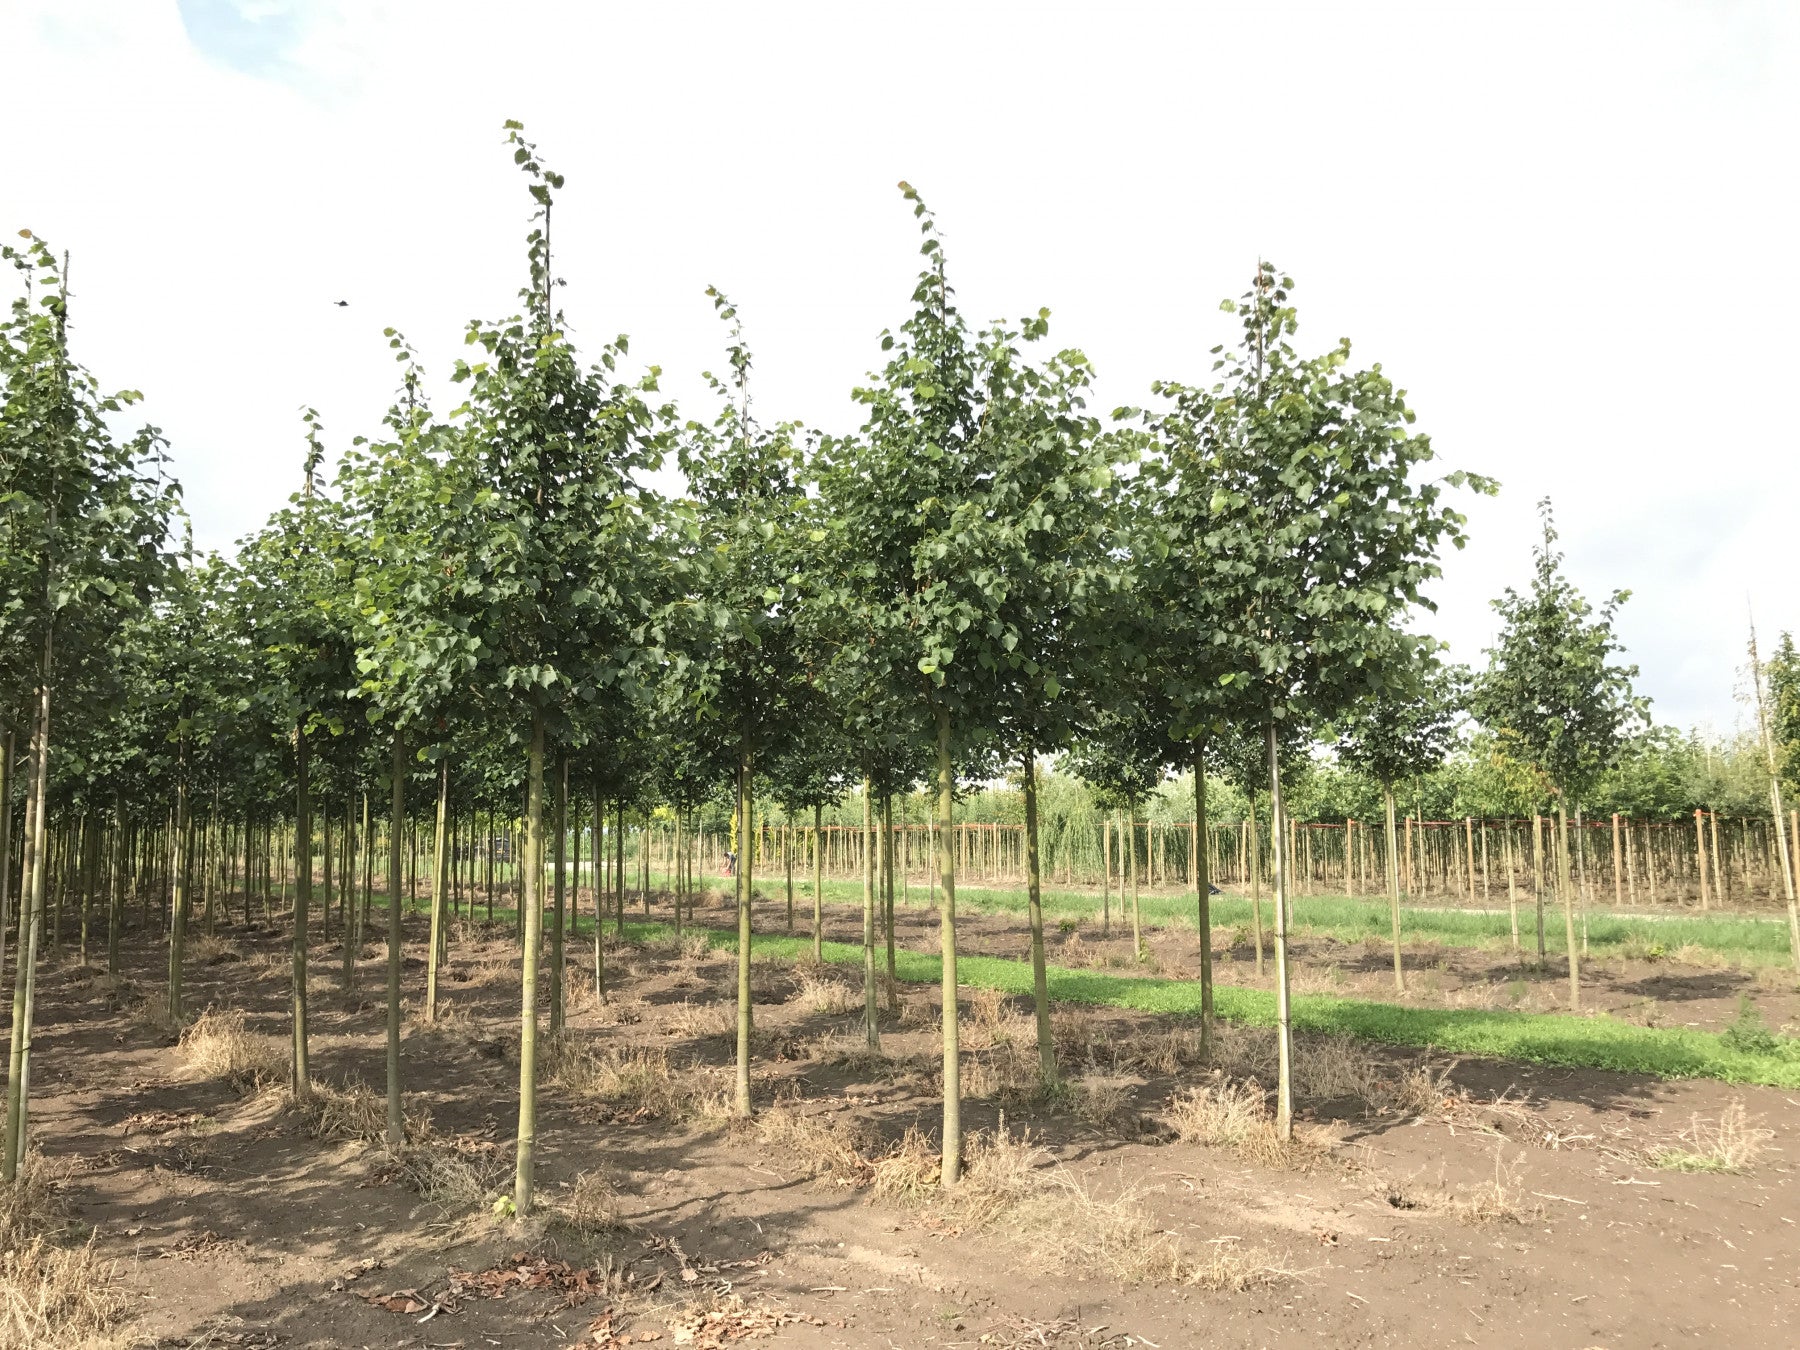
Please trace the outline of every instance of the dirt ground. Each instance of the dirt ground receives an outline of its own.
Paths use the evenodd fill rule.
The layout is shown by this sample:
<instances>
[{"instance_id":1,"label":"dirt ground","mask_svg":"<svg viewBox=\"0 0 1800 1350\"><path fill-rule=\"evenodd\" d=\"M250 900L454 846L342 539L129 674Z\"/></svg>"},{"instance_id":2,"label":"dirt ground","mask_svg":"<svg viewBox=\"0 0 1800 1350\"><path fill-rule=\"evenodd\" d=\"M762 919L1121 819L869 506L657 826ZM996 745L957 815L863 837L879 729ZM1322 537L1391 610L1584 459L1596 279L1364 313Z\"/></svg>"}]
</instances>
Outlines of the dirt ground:
<instances>
[{"instance_id":1,"label":"dirt ground","mask_svg":"<svg viewBox=\"0 0 1800 1350\"><path fill-rule=\"evenodd\" d=\"M145 1010L161 996L162 950L134 942L123 988L69 963L47 965L41 985L32 1125L72 1220L117 1267L138 1335L168 1346L724 1345L765 1332L793 1347L1036 1346L1789 1346L1800 1343L1800 1099L1776 1090L1422 1057L1333 1043L1301 1046L1302 1148L1273 1148L1258 1093L1236 1133L1178 1108L1184 1092L1232 1098L1247 1075L1265 1081L1270 1046L1254 1032L1229 1033L1224 1076L1195 1063L1193 1028L1110 1010L1059 1009L1054 1020L1070 1091L1048 1102L1027 1088L1034 1052L1029 1007L965 989L965 1123L979 1183L960 1204L937 1199L928 1174L942 1082L933 988L902 988L877 1058L862 1049L859 972L760 962L756 971L756 1124L728 1122L734 958L675 943L609 946L610 999L593 999L587 942L572 943L567 1045L540 1093L538 1185L546 1213L523 1223L490 1214L491 1196L510 1190L519 994L509 936L470 934L452 944L445 1018L428 1028L410 1011L401 1054L411 1117L431 1120L424 1144L398 1155L355 1137L353 1083L384 1083L381 953L368 947L353 991L340 990L334 948L314 948L312 1068L353 1123L335 1128L290 1107L285 1090L209 1079ZM287 1032L287 941L276 929L227 930L195 947L189 1007L239 1010L276 1055ZM1520 978L1490 954L1443 949L1423 968L1456 989ZM1696 984L1655 1001L1707 1026L1736 1013L1737 986ZM1668 1151L1704 1155L1724 1121L1754 1156L1740 1172L1671 1170ZM1385 972L1383 952L1333 944L1298 957L1347 981ZM1017 956L1021 935L999 918L969 917L966 947ZM1648 974L1595 969L1593 988L1625 1001ZM1152 938L1156 962L1172 973L1189 956L1176 932ZM1790 996L1750 988L1777 1027L1795 1015ZM417 1004L423 927L410 931L406 996ZM922 947L935 932L917 910L902 915L902 941ZM831 936L851 937L861 916L834 911ZM1219 978L1249 983L1246 951ZM778 932L782 915L769 903L757 926ZM1662 980L1729 974L1655 970Z\"/></svg>"}]
</instances>

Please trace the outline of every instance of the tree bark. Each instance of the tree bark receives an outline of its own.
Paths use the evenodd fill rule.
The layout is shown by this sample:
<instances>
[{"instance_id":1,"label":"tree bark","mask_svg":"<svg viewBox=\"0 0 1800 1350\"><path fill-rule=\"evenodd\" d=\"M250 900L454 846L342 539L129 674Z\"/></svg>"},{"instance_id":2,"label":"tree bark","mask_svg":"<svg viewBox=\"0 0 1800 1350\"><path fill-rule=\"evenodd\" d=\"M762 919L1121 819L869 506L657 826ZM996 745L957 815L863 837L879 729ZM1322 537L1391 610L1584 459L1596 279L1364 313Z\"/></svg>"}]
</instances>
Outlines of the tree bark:
<instances>
[{"instance_id":1,"label":"tree bark","mask_svg":"<svg viewBox=\"0 0 1800 1350\"><path fill-rule=\"evenodd\" d=\"M1394 795L1391 782L1383 782L1386 829L1388 888L1390 898L1393 963L1396 991L1405 993L1405 986L1401 942L1401 911L1397 849L1398 841Z\"/></svg>"},{"instance_id":2,"label":"tree bark","mask_svg":"<svg viewBox=\"0 0 1800 1350\"><path fill-rule=\"evenodd\" d=\"M822 898L823 876L823 849L822 804L814 803L813 849L813 958L816 963L822 961L823 902Z\"/></svg>"},{"instance_id":3,"label":"tree bark","mask_svg":"<svg viewBox=\"0 0 1800 1350\"><path fill-rule=\"evenodd\" d=\"M1580 1009L1580 954L1577 944L1567 831L1567 814L1565 801L1558 797L1556 829L1557 837L1557 883L1562 895L1565 922L1571 1004L1572 1012Z\"/></svg>"},{"instance_id":4,"label":"tree bark","mask_svg":"<svg viewBox=\"0 0 1800 1350\"><path fill-rule=\"evenodd\" d=\"M387 1074L386 1141L395 1148L404 1142L404 1126L400 1052L401 1026L401 978L403 939L402 852L405 821L405 748L403 736L397 729L392 739L390 765L390 805L388 873L388 935L386 995L386 1068Z\"/></svg>"},{"instance_id":5,"label":"tree bark","mask_svg":"<svg viewBox=\"0 0 1800 1350\"><path fill-rule=\"evenodd\" d=\"M514 1197L515 1214L523 1218L532 1212L536 1134L536 1081L538 1025L538 954L542 922L542 843L545 729L542 713L534 713L528 760L525 835L521 874L521 901L525 929L522 956L519 1102Z\"/></svg>"},{"instance_id":6,"label":"tree bark","mask_svg":"<svg viewBox=\"0 0 1800 1350\"><path fill-rule=\"evenodd\" d=\"M949 1188L960 1180L962 1156L957 959L955 920L955 866L952 835L954 778L951 757L951 724L948 709L940 708L935 712L937 773L938 875L942 890L940 925L942 959L941 986L943 1053L943 1118L941 1184Z\"/></svg>"},{"instance_id":7,"label":"tree bark","mask_svg":"<svg viewBox=\"0 0 1800 1350\"><path fill-rule=\"evenodd\" d=\"M1213 970L1210 912L1211 888L1204 744L1196 741L1194 753L1195 793L1194 871L1197 899L1197 929L1200 951L1201 1011L1201 1054L1203 1062L1210 1062L1213 1041L1214 1017Z\"/></svg>"},{"instance_id":8,"label":"tree bark","mask_svg":"<svg viewBox=\"0 0 1800 1350\"><path fill-rule=\"evenodd\" d=\"M1034 1004L1041 1077L1045 1084L1054 1083L1058 1078L1047 986L1047 965L1040 886L1039 834L1036 778L1036 755L1028 750L1022 757L1022 777L1024 801L1026 865Z\"/></svg>"},{"instance_id":9,"label":"tree bark","mask_svg":"<svg viewBox=\"0 0 1800 1350\"><path fill-rule=\"evenodd\" d=\"M434 878L427 959L427 986L424 1012L426 1022L436 1022L441 954L443 950L443 936L447 865L446 834L449 783L448 779L449 759L447 754L440 761L437 799L433 878Z\"/></svg>"},{"instance_id":10,"label":"tree bark","mask_svg":"<svg viewBox=\"0 0 1800 1350\"><path fill-rule=\"evenodd\" d=\"M563 755L557 776L554 815L555 841L553 857L553 889L551 923L549 992L550 996L549 1030L553 1038L562 1032L565 1020L564 961L564 936L567 872L568 760Z\"/></svg>"},{"instance_id":11,"label":"tree bark","mask_svg":"<svg viewBox=\"0 0 1800 1350\"><path fill-rule=\"evenodd\" d=\"M293 925L291 975L292 1042L290 1071L292 1093L296 1101L303 1104L311 1098L307 1018L307 994L308 924L311 900L311 840L312 836L309 747L303 724L295 731L296 816L295 820Z\"/></svg>"},{"instance_id":12,"label":"tree bark","mask_svg":"<svg viewBox=\"0 0 1800 1350\"><path fill-rule=\"evenodd\" d=\"M863 833L862 850L864 1014L866 1044L869 1051L878 1053L880 1048L877 967L875 951L876 925L874 822L871 780L866 774L862 781Z\"/></svg>"},{"instance_id":13,"label":"tree bark","mask_svg":"<svg viewBox=\"0 0 1800 1350\"><path fill-rule=\"evenodd\" d=\"M1291 1008L1289 995L1286 898L1287 881L1284 854L1284 811L1276 729L1272 719L1265 730L1271 794L1271 841L1274 890L1274 935L1278 1046L1278 1070L1276 1131L1281 1140L1291 1140L1293 1121Z\"/></svg>"},{"instance_id":14,"label":"tree bark","mask_svg":"<svg viewBox=\"0 0 1800 1350\"><path fill-rule=\"evenodd\" d=\"M735 876L737 899L738 935L736 1076L734 1114L747 1119L752 1113L750 1066L753 1030L752 977L753 789L754 759L746 742L741 748L738 770L738 863Z\"/></svg>"},{"instance_id":15,"label":"tree bark","mask_svg":"<svg viewBox=\"0 0 1800 1350\"><path fill-rule=\"evenodd\" d=\"M20 924L12 1015L3 1160L0 1165L6 1183L14 1182L28 1146L29 1077L35 1004L35 975L42 935L47 876L47 764L50 740L53 631L46 632L36 715L30 750L30 777L23 841Z\"/></svg>"}]
</instances>

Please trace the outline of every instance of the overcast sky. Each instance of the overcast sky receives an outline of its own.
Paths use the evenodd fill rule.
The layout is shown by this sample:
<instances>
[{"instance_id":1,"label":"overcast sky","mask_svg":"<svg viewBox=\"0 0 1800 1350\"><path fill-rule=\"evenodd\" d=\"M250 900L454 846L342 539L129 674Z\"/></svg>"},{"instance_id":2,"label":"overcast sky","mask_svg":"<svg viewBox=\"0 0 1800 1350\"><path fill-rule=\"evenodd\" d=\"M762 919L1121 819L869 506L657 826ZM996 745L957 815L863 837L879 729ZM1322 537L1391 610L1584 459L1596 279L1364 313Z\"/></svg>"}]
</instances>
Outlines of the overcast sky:
<instances>
[{"instance_id":1,"label":"overcast sky","mask_svg":"<svg viewBox=\"0 0 1800 1350\"><path fill-rule=\"evenodd\" d=\"M252 529L297 485L303 403L318 407L334 445L375 428L397 382L381 329L400 326L440 377L460 350L464 322L514 312L529 205L499 127L518 117L569 184L557 207L557 269L576 334L593 344L620 331L692 412L707 408L698 372L719 365L722 330L703 291L714 283L738 300L756 356L758 411L842 432L859 424L848 391L879 359L878 332L903 320L917 259L915 225L894 184L911 180L938 212L964 311L975 321L1051 308L1054 339L1086 350L1101 372L1099 407L1144 401L1152 378L1202 379L1211 346L1235 335L1217 300L1241 293L1260 255L1296 276L1303 348L1348 337L1406 388L1445 465L1497 476L1499 498L1466 501L1473 542L1448 562L1429 627L1472 663L1493 634L1489 598L1527 578L1537 499L1553 496L1571 574L1593 598L1630 588L1621 628L1659 721L1737 724L1748 603L1766 632L1800 626L1794 388L1800 5L1751 3L1178 5L405 3L376 0L0 0L11 134L0 142L0 228L29 227L72 252L77 354L109 385L139 388L173 444L199 543L220 548Z\"/></svg>"}]
</instances>

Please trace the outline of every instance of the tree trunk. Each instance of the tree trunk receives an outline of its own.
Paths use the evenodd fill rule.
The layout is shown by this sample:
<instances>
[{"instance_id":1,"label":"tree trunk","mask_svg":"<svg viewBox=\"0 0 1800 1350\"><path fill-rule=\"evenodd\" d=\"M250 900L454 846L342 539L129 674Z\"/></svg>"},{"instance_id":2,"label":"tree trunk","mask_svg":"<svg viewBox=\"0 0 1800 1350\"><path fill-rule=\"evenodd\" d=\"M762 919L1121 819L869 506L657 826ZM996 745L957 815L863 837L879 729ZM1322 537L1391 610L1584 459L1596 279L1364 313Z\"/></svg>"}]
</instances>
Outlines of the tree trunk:
<instances>
[{"instance_id":1,"label":"tree trunk","mask_svg":"<svg viewBox=\"0 0 1800 1350\"><path fill-rule=\"evenodd\" d=\"M1562 894L1565 922L1571 1004L1571 1011L1578 1011L1580 1006L1580 953L1577 946L1567 830L1567 815L1565 801L1559 797L1557 805L1557 885Z\"/></svg>"},{"instance_id":2,"label":"tree trunk","mask_svg":"<svg viewBox=\"0 0 1800 1350\"><path fill-rule=\"evenodd\" d=\"M446 832L449 784L448 779L449 759L447 754L440 761L436 814L436 827L433 876L434 880L430 918L424 1015L427 1022L435 1022L438 1005L438 992L445 914L447 853L446 848Z\"/></svg>"},{"instance_id":3,"label":"tree trunk","mask_svg":"<svg viewBox=\"0 0 1800 1350\"><path fill-rule=\"evenodd\" d=\"M184 1023L184 995L183 986L186 931L190 898L190 870L193 828L189 815L189 804L185 765L185 746L178 758L175 836L176 840L175 884L169 941L167 1018L176 1028Z\"/></svg>"},{"instance_id":4,"label":"tree trunk","mask_svg":"<svg viewBox=\"0 0 1800 1350\"><path fill-rule=\"evenodd\" d=\"M1212 1048L1214 1015L1212 947L1210 921L1210 901L1211 889L1204 744L1197 741L1194 752L1195 796L1194 871L1197 897L1197 932L1200 950L1201 1010L1201 1054L1203 1062L1210 1062Z\"/></svg>"},{"instance_id":5,"label":"tree trunk","mask_svg":"<svg viewBox=\"0 0 1800 1350\"><path fill-rule=\"evenodd\" d=\"M897 1017L899 1011L899 982L897 976L897 960L895 930L895 892L892 805L892 793L883 793L881 854L886 956L886 988L889 1011Z\"/></svg>"},{"instance_id":6,"label":"tree trunk","mask_svg":"<svg viewBox=\"0 0 1800 1350\"><path fill-rule=\"evenodd\" d=\"M870 777L864 776L862 783L863 833L862 848L864 1015L866 1046L872 1052L880 1052L879 1011L875 947L876 935L875 860L872 789Z\"/></svg>"},{"instance_id":7,"label":"tree trunk","mask_svg":"<svg viewBox=\"0 0 1800 1350\"><path fill-rule=\"evenodd\" d=\"M603 1004L606 1000L605 966L603 944L604 913L602 875L604 855L603 834L605 816L603 799L598 777L596 777L592 794L592 821L593 841L592 848L593 890L595 923L593 945L594 980L596 1001Z\"/></svg>"},{"instance_id":8,"label":"tree trunk","mask_svg":"<svg viewBox=\"0 0 1800 1350\"><path fill-rule=\"evenodd\" d=\"M114 827L110 843L107 955L107 971L109 978L115 980L119 977L121 935L125 902L125 872L127 864L126 839L123 792L116 792L114 802ZM0 811L10 816L10 804L0 788ZM7 851L0 846L0 875L7 871Z\"/></svg>"},{"instance_id":9,"label":"tree trunk","mask_svg":"<svg viewBox=\"0 0 1800 1350\"><path fill-rule=\"evenodd\" d=\"M1383 782L1386 828L1388 887L1390 900L1393 962L1396 991L1405 993L1404 973L1401 943L1401 911L1397 849L1398 845L1394 797L1391 782Z\"/></svg>"},{"instance_id":10,"label":"tree trunk","mask_svg":"<svg viewBox=\"0 0 1800 1350\"><path fill-rule=\"evenodd\" d=\"M311 1099L307 1019L307 995L308 923L311 899L311 843L310 750L303 725L295 729L296 818L295 822L293 927L291 973L292 1039L290 1072L292 1093L297 1102L304 1103Z\"/></svg>"},{"instance_id":11,"label":"tree trunk","mask_svg":"<svg viewBox=\"0 0 1800 1350\"><path fill-rule=\"evenodd\" d=\"M822 961L823 902L822 897L823 875L823 848L822 805L815 803L813 837L813 957L815 962Z\"/></svg>"},{"instance_id":12,"label":"tree trunk","mask_svg":"<svg viewBox=\"0 0 1800 1350\"><path fill-rule=\"evenodd\" d=\"M1516 959L1521 955L1518 906L1513 851L1513 832L1509 821L1503 826L1503 845L1504 855L1503 864L1506 870L1511 930L1512 948Z\"/></svg>"},{"instance_id":13,"label":"tree trunk","mask_svg":"<svg viewBox=\"0 0 1800 1350\"><path fill-rule=\"evenodd\" d=\"M1034 1005L1041 1076L1046 1085L1058 1078L1047 986L1047 967L1040 885L1039 836L1035 754L1028 751L1022 758L1022 775L1025 823L1025 845Z\"/></svg>"},{"instance_id":14,"label":"tree trunk","mask_svg":"<svg viewBox=\"0 0 1800 1350\"><path fill-rule=\"evenodd\" d=\"M1131 891L1131 916L1134 951L1134 959L1141 962L1146 954L1142 935L1138 869L1136 865L1136 838L1135 803L1127 808L1126 816L1121 835L1125 850L1126 862ZM1148 844L1148 829L1145 837Z\"/></svg>"},{"instance_id":15,"label":"tree trunk","mask_svg":"<svg viewBox=\"0 0 1800 1350\"><path fill-rule=\"evenodd\" d=\"M52 628L46 634L37 710L30 751L30 774L23 841L20 923L11 1029L4 1156L0 1164L5 1183L14 1183L28 1146L29 1076L35 1006L35 973L42 935L47 876L47 768L51 723Z\"/></svg>"},{"instance_id":16,"label":"tree trunk","mask_svg":"<svg viewBox=\"0 0 1800 1350\"><path fill-rule=\"evenodd\" d=\"M942 890L940 921L942 960L941 989L943 1052L943 1115L941 1183L948 1188L960 1180L962 1154L957 957L955 922L955 866L952 835L954 778L951 757L951 724L948 709L938 708L935 713L937 770L938 875Z\"/></svg>"},{"instance_id":17,"label":"tree trunk","mask_svg":"<svg viewBox=\"0 0 1800 1350\"><path fill-rule=\"evenodd\" d=\"M390 763L390 805L388 873L388 936L386 996L386 1069L387 1073L386 1138L389 1145L397 1147L404 1142L404 1124L400 1048L401 1022L401 978L403 943L402 848L406 820L405 797L405 748L403 734L396 729L392 740Z\"/></svg>"},{"instance_id":18,"label":"tree trunk","mask_svg":"<svg viewBox=\"0 0 1800 1350\"><path fill-rule=\"evenodd\" d=\"M1256 973L1259 979L1264 973L1264 933L1260 903L1260 876L1261 868L1259 831L1254 802L1255 790L1253 785L1246 793L1248 803L1246 829L1248 842L1247 861L1250 882L1253 937L1255 948Z\"/></svg>"},{"instance_id":19,"label":"tree trunk","mask_svg":"<svg viewBox=\"0 0 1800 1350\"><path fill-rule=\"evenodd\" d=\"M783 826L783 852L785 876L787 918L787 933L791 938L795 929L795 904L792 812L784 808L784 814L787 818Z\"/></svg>"},{"instance_id":20,"label":"tree trunk","mask_svg":"<svg viewBox=\"0 0 1800 1350\"><path fill-rule=\"evenodd\" d=\"M1271 794L1271 840L1274 892L1274 936L1278 1047L1278 1092L1276 1126L1278 1137L1291 1140L1293 1121L1291 1009L1289 996L1286 899L1286 873L1283 832L1285 824L1276 730L1272 719L1265 730Z\"/></svg>"},{"instance_id":21,"label":"tree trunk","mask_svg":"<svg viewBox=\"0 0 1800 1350\"><path fill-rule=\"evenodd\" d=\"M538 1019L537 1013L539 952L542 921L542 841L545 733L542 713L534 713L528 759L525 834L521 874L521 901L525 928L522 955L519 1103L514 1200L515 1213L522 1218L532 1212L536 1134L536 1087Z\"/></svg>"},{"instance_id":22,"label":"tree trunk","mask_svg":"<svg viewBox=\"0 0 1800 1350\"><path fill-rule=\"evenodd\" d=\"M563 755L556 781L555 822L556 838L553 857L553 890L551 924L549 993L550 997L549 1031L553 1037L562 1033L565 1017L565 995L563 977L567 858L566 844L568 816L568 759Z\"/></svg>"},{"instance_id":23,"label":"tree trunk","mask_svg":"<svg viewBox=\"0 0 1800 1350\"><path fill-rule=\"evenodd\" d=\"M342 982L346 990L353 988L361 937L360 912L356 884L356 862L355 797L352 793L346 797L342 831L343 851L341 862L341 884L342 904L341 911L343 947Z\"/></svg>"},{"instance_id":24,"label":"tree trunk","mask_svg":"<svg viewBox=\"0 0 1800 1350\"><path fill-rule=\"evenodd\" d=\"M736 1084L733 1114L747 1119L752 1113L750 1067L753 1028L752 995L752 927L753 871L752 820L754 763L750 747L746 743L741 746L738 770L738 864L735 870L738 930Z\"/></svg>"}]
</instances>

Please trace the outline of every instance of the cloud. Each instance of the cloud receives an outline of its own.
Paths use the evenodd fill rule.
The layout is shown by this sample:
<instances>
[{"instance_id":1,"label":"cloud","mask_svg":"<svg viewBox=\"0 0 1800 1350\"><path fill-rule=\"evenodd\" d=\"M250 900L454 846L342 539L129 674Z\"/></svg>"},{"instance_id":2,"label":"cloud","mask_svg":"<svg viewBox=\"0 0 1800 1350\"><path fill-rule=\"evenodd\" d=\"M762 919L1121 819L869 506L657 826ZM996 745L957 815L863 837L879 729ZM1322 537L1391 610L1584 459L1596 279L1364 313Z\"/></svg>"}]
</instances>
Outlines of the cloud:
<instances>
[{"instance_id":1,"label":"cloud","mask_svg":"<svg viewBox=\"0 0 1800 1350\"><path fill-rule=\"evenodd\" d=\"M200 54L228 69L254 76L268 76L283 68L303 38L308 7L302 0L178 0L177 8L186 33Z\"/></svg>"}]
</instances>

